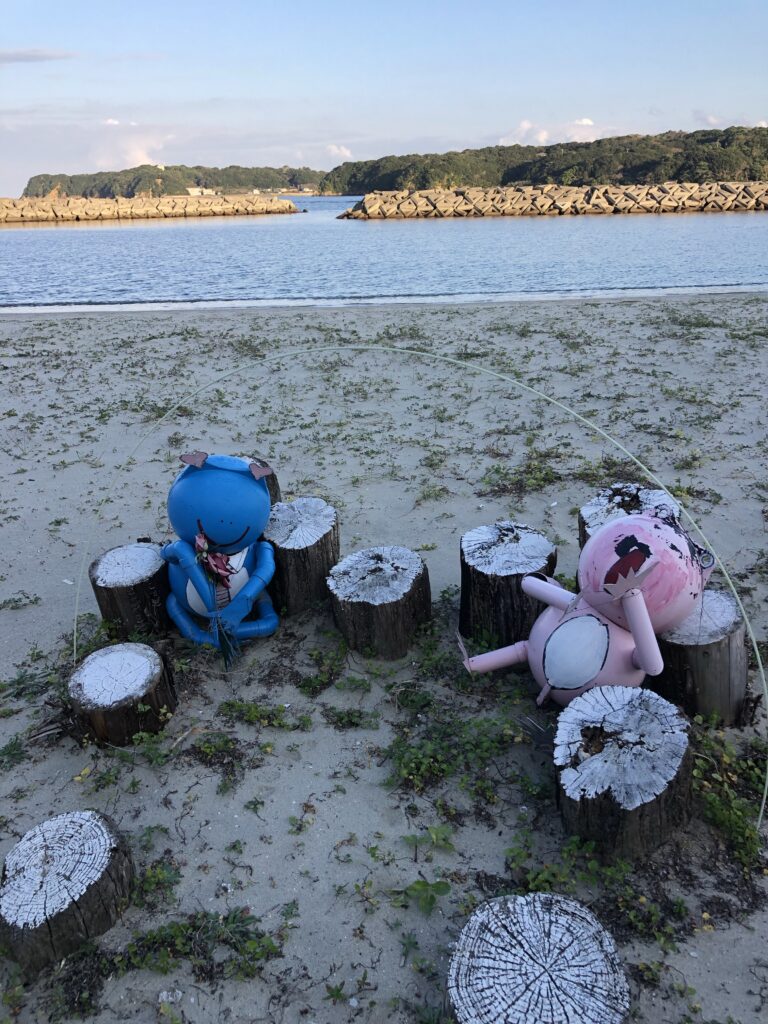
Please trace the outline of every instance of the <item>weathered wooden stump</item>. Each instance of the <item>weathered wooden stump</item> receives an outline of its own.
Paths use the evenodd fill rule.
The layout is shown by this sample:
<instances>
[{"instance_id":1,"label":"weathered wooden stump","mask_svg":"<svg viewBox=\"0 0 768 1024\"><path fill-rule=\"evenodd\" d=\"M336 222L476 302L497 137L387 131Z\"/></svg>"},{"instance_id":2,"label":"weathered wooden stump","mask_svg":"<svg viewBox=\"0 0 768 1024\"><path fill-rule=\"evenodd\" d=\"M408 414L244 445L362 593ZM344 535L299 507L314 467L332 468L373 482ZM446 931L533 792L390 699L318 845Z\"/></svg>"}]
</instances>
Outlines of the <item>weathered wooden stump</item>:
<instances>
[{"instance_id":1,"label":"weathered wooden stump","mask_svg":"<svg viewBox=\"0 0 768 1024\"><path fill-rule=\"evenodd\" d=\"M338 514L334 508L323 500L315 497L300 497L289 503L279 502L273 505L264 538L273 544L275 552L275 573L268 590L276 609L290 615L297 614L328 598L327 576L338 560L340 543Z\"/></svg>"},{"instance_id":2,"label":"weathered wooden stump","mask_svg":"<svg viewBox=\"0 0 768 1024\"><path fill-rule=\"evenodd\" d=\"M69 696L75 711L80 715L95 738L120 746L128 745L137 732L159 732L175 709L177 701L172 679L160 655L152 648L144 644L122 643L101 649L86 657L71 676L68 685Z\"/></svg>"},{"instance_id":3,"label":"weathered wooden stump","mask_svg":"<svg viewBox=\"0 0 768 1024\"><path fill-rule=\"evenodd\" d=\"M255 463L261 467L270 470L269 474L265 475L264 478L269 493L270 501L272 505L282 501L282 494L279 482L276 473L268 461L261 457L243 457L247 463Z\"/></svg>"},{"instance_id":4,"label":"weathered wooden stump","mask_svg":"<svg viewBox=\"0 0 768 1024\"><path fill-rule=\"evenodd\" d=\"M462 535L460 547L461 571L461 588L459 630L466 637L481 638L498 646L507 646L527 638L533 623L543 609L544 605L522 592L522 579L526 574L536 572L552 577L557 563L557 549L544 535L523 524L507 521L500 521L493 524L478 527Z\"/></svg>"},{"instance_id":5,"label":"weathered wooden stump","mask_svg":"<svg viewBox=\"0 0 768 1024\"><path fill-rule=\"evenodd\" d=\"M689 820L692 798L692 756L688 740L688 722L678 709L648 689L618 686L595 687L578 697L559 715L553 759L559 770L558 802L567 831L594 842L603 857L622 856L634 858L650 853L665 842L674 831Z\"/></svg>"},{"instance_id":6,"label":"weathered wooden stump","mask_svg":"<svg viewBox=\"0 0 768 1024\"><path fill-rule=\"evenodd\" d=\"M679 504L663 490L650 488L640 484L631 482L619 482L600 490L596 496L579 510L578 520L579 540L580 548L601 527L610 520L630 514L640 513L661 515L661 517L678 519L681 511Z\"/></svg>"},{"instance_id":7,"label":"weathered wooden stump","mask_svg":"<svg viewBox=\"0 0 768 1024\"><path fill-rule=\"evenodd\" d=\"M40 824L25 834L6 856L0 889L0 946L6 946L29 975L75 951L81 944L102 934L115 924L128 898L133 876L133 863L127 843L107 817L92 811L77 811L59 815Z\"/></svg>"},{"instance_id":8,"label":"weathered wooden stump","mask_svg":"<svg viewBox=\"0 0 768 1024\"><path fill-rule=\"evenodd\" d=\"M327 580L335 622L351 649L363 653L370 653L386 659L396 659L405 655L418 627L431 618L431 594L427 566L418 554L404 547L396 546L383 546L366 549L350 555L333 568Z\"/></svg>"},{"instance_id":9,"label":"weathered wooden stump","mask_svg":"<svg viewBox=\"0 0 768 1024\"><path fill-rule=\"evenodd\" d=\"M161 634L167 631L169 624L165 603L169 588L167 563L161 558L159 545L139 542L110 549L92 562L89 568L89 577L103 619L114 625L119 635L125 638L132 634Z\"/></svg>"},{"instance_id":10,"label":"weathered wooden stump","mask_svg":"<svg viewBox=\"0 0 768 1024\"><path fill-rule=\"evenodd\" d=\"M629 1010L629 987L613 939L589 910L577 901L550 893L535 893L525 896L503 896L481 905L472 915L458 938L449 968L447 987L458 1024L622 1024Z\"/></svg>"},{"instance_id":11,"label":"weathered wooden stump","mask_svg":"<svg viewBox=\"0 0 768 1024\"><path fill-rule=\"evenodd\" d=\"M659 645L664 662L664 669L661 675L648 680L652 689L673 703L680 704L689 715L716 716L725 726L740 722L746 696L748 668L745 641L745 626L735 599L727 591L705 590L696 609L681 625L659 636Z\"/></svg>"}]
</instances>

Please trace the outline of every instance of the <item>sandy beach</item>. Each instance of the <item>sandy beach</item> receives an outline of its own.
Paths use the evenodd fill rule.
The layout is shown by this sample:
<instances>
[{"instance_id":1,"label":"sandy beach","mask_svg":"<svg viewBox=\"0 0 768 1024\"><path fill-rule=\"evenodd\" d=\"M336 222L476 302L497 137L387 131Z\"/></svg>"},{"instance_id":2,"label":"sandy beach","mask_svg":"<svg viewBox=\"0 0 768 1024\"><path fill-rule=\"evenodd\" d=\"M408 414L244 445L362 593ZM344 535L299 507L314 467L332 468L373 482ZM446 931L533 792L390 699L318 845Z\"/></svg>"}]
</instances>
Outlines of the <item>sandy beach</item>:
<instances>
[{"instance_id":1,"label":"sandy beach","mask_svg":"<svg viewBox=\"0 0 768 1024\"><path fill-rule=\"evenodd\" d=\"M185 958L165 976L145 968L101 970L94 955L73 973L69 961L20 991L10 960L0 960L9 1018L27 1023L69 1018L88 1007L95 1021L276 1022L448 1022L444 975L451 947L473 907L491 896L521 888L524 873L551 869L537 887L575 888L613 933L629 971L635 1021L758 1024L768 1008L768 861L745 873L722 836L700 816L648 862L618 882L569 854L552 794L551 739L557 708L534 709L535 687L525 675L469 680L456 654L460 536L472 527L509 517L539 529L558 545L558 572L572 578L578 558L576 511L603 485L641 476L624 452L569 414L566 406L605 431L654 471L694 517L736 584L764 653L768 650L768 294L445 305L0 315L0 514L4 552L0 581L2 679L0 744L0 858L37 822L67 809L92 808L109 814L129 839L143 884L139 901L97 945L115 954L135 935L196 913L247 907L282 951L249 980L218 967L224 954L196 967ZM86 573L90 561L108 548L140 538L171 539L164 503L182 453L197 450L265 456L275 468L285 497L320 495L339 509L342 555L374 544L401 544L420 551L429 567L435 611L434 629L401 662L380 662L345 653L327 608L283 621L275 637L249 645L228 673L218 658L175 640L180 705L157 748L121 752L81 745L62 729L54 694L68 670L76 618L79 649L89 643L96 606ZM479 722L464 762L435 785L397 784L398 752L429 726ZM250 724L220 706L235 699L284 709L272 726ZM429 915L419 907L414 882L450 882ZM760 708L754 725L730 737L737 745L767 728ZM218 757L206 756L205 738L222 737Z\"/></svg>"}]
</instances>

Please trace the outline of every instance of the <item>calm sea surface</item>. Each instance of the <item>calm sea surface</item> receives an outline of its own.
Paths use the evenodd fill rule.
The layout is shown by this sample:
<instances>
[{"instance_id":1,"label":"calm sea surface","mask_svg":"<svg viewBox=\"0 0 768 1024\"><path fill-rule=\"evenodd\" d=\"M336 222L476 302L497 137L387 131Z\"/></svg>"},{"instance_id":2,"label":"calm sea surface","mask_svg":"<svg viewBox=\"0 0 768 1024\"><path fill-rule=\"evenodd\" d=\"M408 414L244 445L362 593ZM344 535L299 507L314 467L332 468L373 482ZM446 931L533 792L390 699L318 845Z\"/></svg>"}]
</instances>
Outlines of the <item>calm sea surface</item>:
<instances>
[{"instance_id":1,"label":"calm sea surface","mask_svg":"<svg viewBox=\"0 0 768 1024\"><path fill-rule=\"evenodd\" d=\"M338 221L336 215L353 204L353 197L298 199L308 212L287 216L148 221L75 225L0 228L0 307L200 302L271 304L502 299L546 295L614 294L661 289L681 290L768 287L768 213L557 217L390 221Z\"/></svg>"}]
</instances>

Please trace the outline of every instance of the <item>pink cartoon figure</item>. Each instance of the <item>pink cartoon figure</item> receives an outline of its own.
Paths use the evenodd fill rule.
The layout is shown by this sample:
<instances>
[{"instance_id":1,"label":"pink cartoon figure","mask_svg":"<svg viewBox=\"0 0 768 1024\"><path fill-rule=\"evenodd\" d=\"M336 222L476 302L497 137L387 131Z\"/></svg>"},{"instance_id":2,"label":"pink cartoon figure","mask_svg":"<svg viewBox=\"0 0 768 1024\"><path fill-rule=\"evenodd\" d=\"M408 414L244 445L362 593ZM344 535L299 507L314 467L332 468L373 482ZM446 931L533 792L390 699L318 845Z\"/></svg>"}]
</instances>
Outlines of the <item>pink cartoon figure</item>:
<instances>
[{"instance_id":1,"label":"pink cartoon figure","mask_svg":"<svg viewBox=\"0 0 768 1024\"><path fill-rule=\"evenodd\" d=\"M578 568L579 593L575 595L539 573L524 577L522 590L548 606L533 624L528 640L471 658L461 646L465 665L471 672L487 672L526 661L541 690L537 703L541 704L549 696L562 706L595 685L639 686L647 675L657 675L664 669L656 635L681 623L693 610L715 563L711 553L695 544L674 517L634 514L608 522L588 540L581 553Z\"/></svg>"}]
</instances>

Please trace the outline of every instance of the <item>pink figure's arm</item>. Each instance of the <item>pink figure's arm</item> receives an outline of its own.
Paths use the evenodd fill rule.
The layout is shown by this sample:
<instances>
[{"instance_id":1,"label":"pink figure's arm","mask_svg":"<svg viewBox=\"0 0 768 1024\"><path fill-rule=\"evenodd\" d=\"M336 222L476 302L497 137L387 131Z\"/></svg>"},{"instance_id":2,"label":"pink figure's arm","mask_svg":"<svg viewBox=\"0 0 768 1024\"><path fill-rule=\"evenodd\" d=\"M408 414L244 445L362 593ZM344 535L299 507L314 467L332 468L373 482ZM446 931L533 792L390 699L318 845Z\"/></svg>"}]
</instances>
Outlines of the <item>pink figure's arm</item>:
<instances>
[{"instance_id":1,"label":"pink figure's arm","mask_svg":"<svg viewBox=\"0 0 768 1024\"><path fill-rule=\"evenodd\" d=\"M471 672L485 673L511 665L523 663L527 660L527 641L522 641L513 645L498 649L494 651L472 657L464 657L464 666Z\"/></svg>"},{"instance_id":2,"label":"pink figure's arm","mask_svg":"<svg viewBox=\"0 0 768 1024\"><path fill-rule=\"evenodd\" d=\"M524 577L522 583L522 589L528 595L546 604L562 610L567 610L573 602L575 595L539 574L529 574Z\"/></svg>"},{"instance_id":3,"label":"pink figure's arm","mask_svg":"<svg viewBox=\"0 0 768 1024\"><path fill-rule=\"evenodd\" d=\"M640 590L632 589L621 597L621 604L636 646L633 656L633 661L636 667L644 670L647 674L655 676L662 672L664 664L643 596Z\"/></svg>"}]
</instances>

